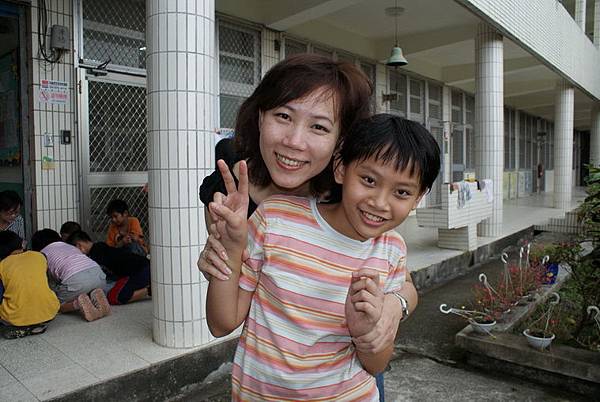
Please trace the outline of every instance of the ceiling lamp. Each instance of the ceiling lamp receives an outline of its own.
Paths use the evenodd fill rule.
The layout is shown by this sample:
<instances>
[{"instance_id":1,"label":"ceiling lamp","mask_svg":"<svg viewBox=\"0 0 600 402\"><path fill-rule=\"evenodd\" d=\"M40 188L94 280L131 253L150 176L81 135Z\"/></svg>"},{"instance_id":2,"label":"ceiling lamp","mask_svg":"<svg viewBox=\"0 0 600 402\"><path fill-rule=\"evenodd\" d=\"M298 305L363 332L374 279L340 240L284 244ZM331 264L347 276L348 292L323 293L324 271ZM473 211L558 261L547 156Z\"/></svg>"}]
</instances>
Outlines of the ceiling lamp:
<instances>
[{"instance_id":1,"label":"ceiling lamp","mask_svg":"<svg viewBox=\"0 0 600 402\"><path fill-rule=\"evenodd\" d=\"M393 15L395 19L395 45L392 49L390 57L386 62L386 65L395 67L407 65L409 63L403 55L402 49L398 46L398 16L404 12L404 8L397 6L397 0L395 1L395 7L390 7L385 10L387 15Z\"/></svg>"}]
</instances>

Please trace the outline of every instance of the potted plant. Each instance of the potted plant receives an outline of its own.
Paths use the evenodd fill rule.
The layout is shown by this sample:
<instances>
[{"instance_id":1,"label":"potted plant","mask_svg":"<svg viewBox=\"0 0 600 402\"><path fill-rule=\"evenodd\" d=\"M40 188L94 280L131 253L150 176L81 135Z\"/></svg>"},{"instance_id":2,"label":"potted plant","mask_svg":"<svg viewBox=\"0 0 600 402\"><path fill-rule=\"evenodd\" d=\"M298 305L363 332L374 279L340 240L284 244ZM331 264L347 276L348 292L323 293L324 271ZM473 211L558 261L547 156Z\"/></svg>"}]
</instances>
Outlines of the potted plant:
<instances>
[{"instance_id":1,"label":"potted plant","mask_svg":"<svg viewBox=\"0 0 600 402\"><path fill-rule=\"evenodd\" d=\"M528 326L522 333L526 337L528 344L534 348L542 350L548 348L556 336L553 331L554 327L558 324L557 320L552 318L552 314L555 307L560 301L560 296L556 293L552 293L550 297L554 299L548 302L547 307L544 306L541 310L541 314L531 322L530 322Z\"/></svg>"},{"instance_id":2,"label":"potted plant","mask_svg":"<svg viewBox=\"0 0 600 402\"><path fill-rule=\"evenodd\" d=\"M561 264L566 264L570 265L574 264L577 260L581 251L581 247L579 243L575 242L560 242L562 243L541 244L535 245L532 249L529 257L530 265L533 266L543 267L545 272L544 284L554 284Z\"/></svg>"},{"instance_id":3,"label":"potted plant","mask_svg":"<svg viewBox=\"0 0 600 402\"><path fill-rule=\"evenodd\" d=\"M464 306L460 309L456 308L448 308L446 304L441 304L439 308L442 313L447 314L455 314L467 320L471 327L476 333L488 335L495 337L491 332L492 329L497 323L494 317L487 313L475 310L467 310Z\"/></svg>"}]
</instances>

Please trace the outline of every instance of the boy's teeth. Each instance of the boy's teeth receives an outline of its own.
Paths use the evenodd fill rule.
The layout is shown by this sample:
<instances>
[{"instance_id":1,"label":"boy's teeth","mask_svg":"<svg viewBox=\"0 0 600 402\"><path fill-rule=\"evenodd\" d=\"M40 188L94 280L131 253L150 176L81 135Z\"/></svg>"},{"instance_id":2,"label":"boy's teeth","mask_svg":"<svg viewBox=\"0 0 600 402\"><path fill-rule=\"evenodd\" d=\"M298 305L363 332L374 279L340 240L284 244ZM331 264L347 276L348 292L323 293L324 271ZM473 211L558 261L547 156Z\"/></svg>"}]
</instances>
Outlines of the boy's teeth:
<instances>
[{"instance_id":1,"label":"boy's teeth","mask_svg":"<svg viewBox=\"0 0 600 402\"><path fill-rule=\"evenodd\" d=\"M370 220L378 222L383 221L383 218L380 217L369 213L364 211L363 210L363 214Z\"/></svg>"},{"instance_id":2,"label":"boy's teeth","mask_svg":"<svg viewBox=\"0 0 600 402\"><path fill-rule=\"evenodd\" d=\"M301 165L304 162L296 160L287 158L279 154L277 154L277 159L285 164L293 167L297 167Z\"/></svg>"}]
</instances>

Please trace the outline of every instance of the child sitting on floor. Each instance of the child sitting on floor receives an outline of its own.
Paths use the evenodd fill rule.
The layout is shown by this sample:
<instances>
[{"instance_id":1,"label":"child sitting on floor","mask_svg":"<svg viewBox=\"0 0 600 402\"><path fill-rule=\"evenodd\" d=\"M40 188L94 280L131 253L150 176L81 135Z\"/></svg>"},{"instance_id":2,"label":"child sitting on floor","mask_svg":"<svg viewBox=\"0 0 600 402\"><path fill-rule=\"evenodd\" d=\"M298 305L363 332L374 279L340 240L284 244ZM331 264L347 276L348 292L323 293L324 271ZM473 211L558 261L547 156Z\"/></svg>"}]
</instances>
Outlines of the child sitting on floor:
<instances>
[{"instance_id":1,"label":"child sitting on floor","mask_svg":"<svg viewBox=\"0 0 600 402\"><path fill-rule=\"evenodd\" d=\"M116 277L116 282L107 293L110 304L124 304L135 301L144 299L149 295L150 277L150 261L145 257L133 253L124 248L118 248L112 247L103 242L99 242L93 243L90 237L84 231L79 231L72 234L69 238L69 243L75 246L94 261L101 265Z\"/></svg>"},{"instance_id":2,"label":"child sitting on floor","mask_svg":"<svg viewBox=\"0 0 600 402\"><path fill-rule=\"evenodd\" d=\"M0 231L8 230L13 232L23 239L25 239L24 226L24 221L20 213L23 203L18 194L15 191L8 190L0 192Z\"/></svg>"},{"instance_id":3,"label":"child sitting on floor","mask_svg":"<svg viewBox=\"0 0 600 402\"><path fill-rule=\"evenodd\" d=\"M22 247L22 239L12 231L2 231L0 235L0 280L4 286L4 292L0 297L0 323L3 324L2 334L5 338L12 339L45 332L48 322L54 319L59 309L60 304L54 292L50 290L47 277L47 265L46 260L42 254L32 251L24 251Z\"/></svg>"},{"instance_id":4,"label":"child sitting on floor","mask_svg":"<svg viewBox=\"0 0 600 402\"><path fill-rule=\"evenodd\" d=\"M78 311L89 322L110 314L110 307L103 290L106 285L105 275L99 265L85 255L77 248L61 241L60 235L56 231L49 229L36 231L32 237L32 247L33 251L39 251L46 256L50 278L50 286L54 291L61 303L60 312L64 313Z\"/></svg>"},{"instance_id":5,"label":"child sitting on floor","mask_svg":"<svg viewBox=\"0 0 600 402\"><path fill-rule=\"evenodd\" d=\"M148 248L145 243L142 229L139 220L135 217L130 216L127 203L123 200L115 199L110 202L107 207L107 214L111 220L108 230L106 244L113 247L124 247L136 254L144 256L148 255Z\"/></svg>"},{"instance_id":6,"label":"child sitting on floor","mask_svg":"<svg viewBox=\"0 0 600 402\"><path fill-rule=\"evenodd\" d=\"M67 221L65 222L64 222L60 229L60 234L62 241L67 242L68 239L70 235L78 231L81 231L82 229L79 223L72 221Z\"/></svg>"}]
</instances>

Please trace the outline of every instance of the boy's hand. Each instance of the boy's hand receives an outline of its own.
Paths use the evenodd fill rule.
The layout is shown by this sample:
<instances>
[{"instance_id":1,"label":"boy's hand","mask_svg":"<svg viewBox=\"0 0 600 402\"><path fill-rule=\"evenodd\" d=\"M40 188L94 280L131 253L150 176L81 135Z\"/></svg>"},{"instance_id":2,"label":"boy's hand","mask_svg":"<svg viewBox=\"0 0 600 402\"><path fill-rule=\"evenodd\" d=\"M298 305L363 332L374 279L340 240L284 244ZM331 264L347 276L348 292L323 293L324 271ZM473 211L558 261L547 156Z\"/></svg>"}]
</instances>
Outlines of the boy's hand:
<instances>
[{"instance_id":1,"label":"boy's hand","mask_svg":"<svg viewBox=\"0 0 600 402\"><path fill-rule=\"evenodd\" d=\"M211 227L211 232L218 233L218 238L230 257L234 256L241 259L241 255L245 248L247 243L247 218L249 201L248 188L248 179L247 166L245 161L241 161L239 165L239 188L236 188L235 182L229 169L223 160L219 160L217 164L222 175L227 192L227 196L222 201L222 203L212 202L209 205L210 212L217 218L213 223L214 227Z\"/></svg>"},{"instance_id":2,"label":"boy's hand","mask_svg":"<svg viewBox=\"0 0 600 402\"><path fill-rule=\"evenodd\" d=\"M352 278L345 305L346 322L351 336L358 337L371 331L381 317L385 295L379 286L379 276L378 272L370 269L363 269L352 273Z\"/></svg>"}]
</instances>

